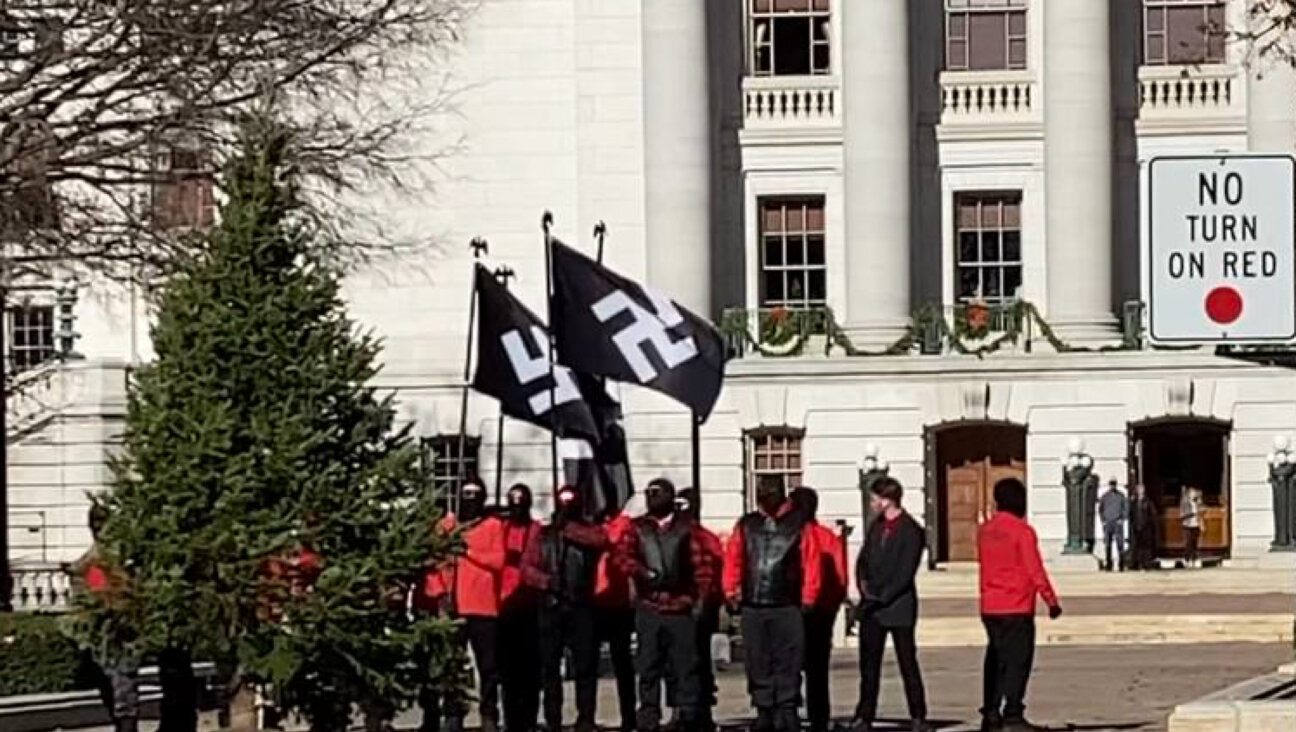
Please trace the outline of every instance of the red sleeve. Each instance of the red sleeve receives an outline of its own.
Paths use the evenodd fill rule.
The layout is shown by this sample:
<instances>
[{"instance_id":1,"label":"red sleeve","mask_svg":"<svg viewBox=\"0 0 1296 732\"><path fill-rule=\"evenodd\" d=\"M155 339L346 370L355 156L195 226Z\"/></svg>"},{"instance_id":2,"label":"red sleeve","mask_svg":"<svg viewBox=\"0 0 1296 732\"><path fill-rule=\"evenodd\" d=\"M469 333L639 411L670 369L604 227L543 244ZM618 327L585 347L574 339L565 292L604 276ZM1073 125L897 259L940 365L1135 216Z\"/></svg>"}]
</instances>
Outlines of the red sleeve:
<instances>
[{"instance_id":1,"label":"red sleeve","mask_svg":"<svg viewBox=\"0 0 1296 732\"><path fill-rule=\"evenodd\" d=\"M536 589L547 590L550 582L550 576L543 568L542 531L536 531L529 538L522 557L522 578L525 585Z\"/></svg>"},{"instance_id":2,"label":"red sleeve","mask_svg":"<svg viewBox=\"0 0 1296 732\"><path fill-rule=\"evenodd\" d=\"M506 562L506 551L504 527L503 522L495 518L488 518L465 533L466 560L474 565L495 573L502 572Z\"/></svg>"},{"instance_id":3,"label":"red sleeve","mask_svg":"<svg viewBox=\"0 0 1296 732\"><path fill-rule=\"evenodd\" d=\"M846 540L842 537L834 535L834 545L832 553L834 565L836 569L837 575L841 582L842 601L844 601L848 592L849 582L849 573L847 554Z\"/></svg>"},{"instance_id":4,"label":"red sleeve","mask_svg":"<svg viewBox=\"0 0 1296 732\"><path fill-rule=\"evenodd\" d=\"M700 527L694 526L691 532L690 539L691 563L695 570L696 602L712 597L716 580L714 572L714 559L708 550L706 537Z\"/></svg>"},{"instance_id":5,"label":"red sleeve","mask_svg":"<svg viewBox=\"0 0 1296 732\"><path fill-rule=\"evenodd\" d=\"M822 550L816 532L811 524L807 524L802 531L801 550L802 574L803 578L802 593L802 607L812 607L817 603L822 585Z\"/></svg>"},{"instance_id":6,"label":"red sleeve","mask_svg":"<svg viewBox=\"0 0 1296 732\"><path fill-rule=\"evenodd\" d=\"M589 549L602 550L609 547L609 536L606 528L600 525L589 525L573 523L566 523L563 527L563 535L566 539Z\"/></svg>"},{"instance_id":7,"label":"red sleeve","mask_svg":"<svg viewBox=\"0 0 1296 732\"><path fill-rule=\"evenodd\" d=\"M735 601L741 599L742 579L745 568L745 543L741 520L736 524L726 547L722 577L722 586L726 600Z\"/></svg>"},{"instance_id":8,"label":"red sleeve","mask_svg":"<svg viewBox=\"0 0 1296 732\"><path fill-rule=\"evenodd\" d=\"M1019 548L1020 554L1023 558L1028 576L1031 580L1035 590L1048 607L1054 607L1058 605L1058 599L1052 586L1040 555L1038 539L1034 530L1028 526L1019 535Z\"/></svg>"}]
</instances>

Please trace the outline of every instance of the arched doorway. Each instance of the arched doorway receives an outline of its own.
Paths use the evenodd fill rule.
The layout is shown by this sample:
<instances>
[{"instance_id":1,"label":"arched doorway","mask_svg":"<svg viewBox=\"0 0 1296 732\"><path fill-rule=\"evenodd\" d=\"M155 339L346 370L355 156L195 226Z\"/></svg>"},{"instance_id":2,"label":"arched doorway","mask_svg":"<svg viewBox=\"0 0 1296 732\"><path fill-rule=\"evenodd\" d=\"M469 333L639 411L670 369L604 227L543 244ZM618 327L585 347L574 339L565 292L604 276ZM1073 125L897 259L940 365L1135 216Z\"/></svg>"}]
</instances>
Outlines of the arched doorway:
<instances>
[{"instance_id":1,"label":"arched doorway","mask_svg":"<svg viewBox=\"0 0 1296 732\"><path fill-rule=\"evenodd\" d=\"M927 472L927 508L929 562L968 562L977 560L977 533L979 525L993 512L993 486L1000 479L1012 476L1026 482L1026 426L1005 422L954 422L930 427L926 430Z\"/></svg>"},{"instance_id":2,"label":"arched doorway","mask_svg":"<svg viewBox=\"0 0 1296 732\"><path fill-rule=\"evenodd\" d=\"M1158 557L1175 558L1184 556L1185 544L1179 507L1186 487L1196 487L1202 491L1204 507L1199 548L1203 557L1229 558L1231 548L1231 529L1230 422L1198 417L1173 417L1148 420L1129 424L1129 484L1142 483L1161 517L1158 541Z\"/></svg>"}]
</instances>

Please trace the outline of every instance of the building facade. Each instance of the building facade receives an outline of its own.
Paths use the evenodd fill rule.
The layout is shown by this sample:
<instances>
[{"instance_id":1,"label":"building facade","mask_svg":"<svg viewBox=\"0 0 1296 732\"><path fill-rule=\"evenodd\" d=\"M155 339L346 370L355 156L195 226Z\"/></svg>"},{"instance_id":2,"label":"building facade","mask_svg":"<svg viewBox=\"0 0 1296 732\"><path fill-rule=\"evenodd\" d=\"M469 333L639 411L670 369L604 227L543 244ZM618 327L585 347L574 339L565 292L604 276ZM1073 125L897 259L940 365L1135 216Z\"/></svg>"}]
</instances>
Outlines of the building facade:
<instances>
[{"instance_id":1,"label":"building facade","mask_svg":"<svg viewBox=\"0 0 1296 732\"><path fill-rule=\"evenodd\" d=\"M861 460L874 454L906 485L909 509L929 527L929 564L973 560L976 524L990 512L992 482L1010 474L1028 482L1031 515L1048 555L1061 562L1066 525L1062 462L1079 447L1104 481L1143 482L1162 508L1164 557L1182 551L1177 499L1188 485L1202 489L1207 507L1203 549L1233 563L1268 562L1273 529L1266 457L1277 436L1296 435L1296 376L1209 349L1157 350L1143 339L1141 229L1146 161L1160 155L1296 151L1296 74L1241 40L1249 19L1245 0L849 0L644 0L483 0L454 55L455 112L427 143L430 149L458 139L431 197L381 201L390 229L432 236L437 244L425 257L357 274L347 283L353 314L386 338L384 380L428 446L429 468L445 478L455 474L474 236L491 242L487 262L515 269L514 292L543 313L542 211L553 211L558 238L593 252L592 227L606 223L605 262L720 323L736 349L721 402L701 433L703 515L722 528L750 507L755 476L772 473L821 490L823 519L861 523ZM83 361L52 369L44 387L60 395L47 422L18 435L10 425L12 510L45 510L39 532L17 512L10 522L15 555L33 557L41 533L47 559L64 559L84 546L82 492L103 485L102 454L121 415L126 367L147 355L146 306L135 294L78 301ZM550 481L548 435L518 423L499 425L494 401L471 395L467 461L489 484L525 481L543 490ZM682 485L690 481L690 415L649 391L622 388L636 480L666 475Z\"/></svg>"}]
</instances>

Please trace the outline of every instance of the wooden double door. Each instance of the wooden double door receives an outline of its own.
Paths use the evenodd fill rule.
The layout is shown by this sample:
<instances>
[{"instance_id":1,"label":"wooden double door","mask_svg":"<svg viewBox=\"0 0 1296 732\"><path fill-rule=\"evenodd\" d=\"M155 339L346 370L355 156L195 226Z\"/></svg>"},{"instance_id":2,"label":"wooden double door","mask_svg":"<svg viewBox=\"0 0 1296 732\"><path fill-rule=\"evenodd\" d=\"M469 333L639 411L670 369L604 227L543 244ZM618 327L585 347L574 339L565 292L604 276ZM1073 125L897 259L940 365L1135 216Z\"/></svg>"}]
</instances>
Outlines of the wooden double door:
<instances>
[{"instance_id":1,"label":"wooden double door","mask_svg":"<svg viewBox=\"0 0 1296 732\"><path fill-rule=\"evenodd\" d=\"M1162 419L1131 425L1129 431L1130 484L1142 483L1159 514L1158 557L1175 558L1184 555L1186 543L1179 503L1186 489L1192 486L1202 492L1203 501L1199 547L1201 554L1228 558L1232 548L1230 450L1231 423L1206 419Z\"/></svg>"},{"instance_id":2,"label":"wooden double door","mask_svg":"<svg viewBox=\"0 0 1296 732\"><path fill-rule=\"evenodd\" d=\"M979 526L992 515L994 508L993 487L1000 480L1014 477L1026 483L1026 432L1024 427L1004 423L947 427L928 437L935 442L936 495L935 518L938 523L936 550L938 561L968 562L977 560L977 536Z\"/></svg>"}]
</instances>

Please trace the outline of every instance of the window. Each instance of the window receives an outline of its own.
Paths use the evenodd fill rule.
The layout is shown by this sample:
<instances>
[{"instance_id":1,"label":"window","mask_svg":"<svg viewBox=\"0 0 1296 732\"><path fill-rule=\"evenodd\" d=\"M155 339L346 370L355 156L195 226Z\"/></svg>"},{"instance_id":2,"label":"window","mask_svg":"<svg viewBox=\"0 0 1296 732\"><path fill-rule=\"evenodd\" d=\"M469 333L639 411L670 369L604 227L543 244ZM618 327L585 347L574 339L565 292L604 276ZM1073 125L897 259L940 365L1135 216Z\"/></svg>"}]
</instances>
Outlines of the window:
<instances>
[{"instance_id":1,"label":"window","mask_svg":"<svg viewBox=\"0 0 1296 732\"><path fill-rule=\"evenodd\" d=\"M829 0L749 0L749 71L754 76L821 75L830 73L830 23Z\"/></svg>"},{"instance_id":2,"label":"window","mask_svg":"<svg viewBox=\"0 0 1296 732\"><path fill-rule=\"evenodd\" d=\"M747 437L748 458L747 473L747 504L749 508L755 506L756 487L764 480L780 480L789 491L802 484L802 447L804 431L786 427L762 428L748 432Z\"/></svg>"},{"instance_id":3,"label":"window","mask_svg":"<svg viewBox=\"0 0 1296 732\"><path fill-rule=\"evenodd\" d=\"M155 219L158 226L163 229L203 228L214 224L216 209L213 183L205 164L204 156L200 150L190 147L173 147L160 156L158 168L161 180L154 185L153 200Z\"/></svg>"},{"instance_id":4,"label":"window","mask_svg":"<svg viewBox=\"0 0 1296 732\"><path fill-rule=\"evenodd\" d=\"M1016 299L1022 283L1021 192L998 192L994 193L965 193L956 195L955 296L960 301L979 299L989 303L1001 303Z\"/></svg>"},{"instance_id":5,"label":"window","mask_svg":"<svg viewBox=\"0 0 1296 732\"><path fill-rule=\"evenodd\" d=\"M760 307L801 309L826 305L825 200L821 197L787 198L761 198L758 203L760 214L759 240L760 254Z\"/></svg>"},{"instance_id":6,"label":"window","mask_svg":"<svg viewBox=\"0 0 1296 732\"><path fill-rule=\"evenodd\" d=\"M1225 61L1225 0L1144 0L1144 63L1148 65L1185 65L1205 63L1221 63Z\"/></svg>"},{"instance_id":7,"label":"window","mask_svg":"<svg viewBox=\"0 0 1296 732\"><path fill-rule=\"evenodd\" d=\"M53 359L56 354L54 334L55 330L55 309L51 306L24 305L10 308L6 311L7 323L9 367L12 372L20 372L37 367Z\"/></svg>"},{"instance_id":8,"label":"window","mask_svg":"<svg viewBox=\"0 0 1296 732\"><path fill-rule=\"evenodd\" d=\"M1027 35L1026 0L946 0L946 68L952 71L1025 69L1027 61Z\"/></svg>"},{"instance_id":9,"label":"window","mask_svg":"<svg viewBox=\"0 0 1296 732\"><path fill-rule=\"evenodd\" d=\"M451 496L458 488L461 481L461 475L468 478L479 478L478 454L480 446L480 438L470 436L463 439L463 449L462 472L459 459L460 435L442 435L421 439L422 455L422 469L438 496Z\"/></svg>"}]
</instances>

